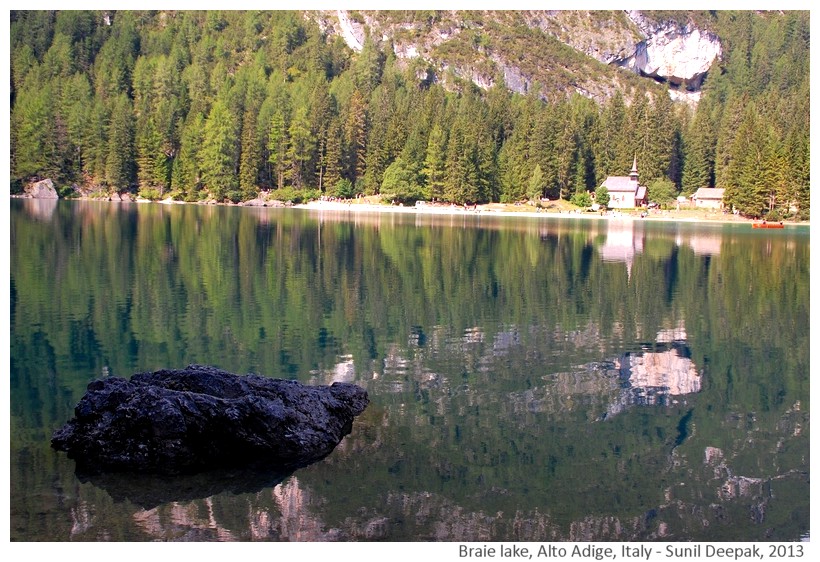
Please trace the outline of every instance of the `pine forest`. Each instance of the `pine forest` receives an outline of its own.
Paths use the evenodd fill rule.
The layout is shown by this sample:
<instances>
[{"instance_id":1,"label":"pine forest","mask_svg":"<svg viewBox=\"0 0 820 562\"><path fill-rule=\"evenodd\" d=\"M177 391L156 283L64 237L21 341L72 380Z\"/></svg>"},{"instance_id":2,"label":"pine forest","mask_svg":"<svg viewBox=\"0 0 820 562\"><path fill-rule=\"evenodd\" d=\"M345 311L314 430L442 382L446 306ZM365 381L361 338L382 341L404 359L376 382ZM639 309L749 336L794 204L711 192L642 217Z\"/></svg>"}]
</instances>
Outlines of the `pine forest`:
<instances>
[{"instance_id":1,"label":"pine forest","mask_svg":"<svg viewBox=\"0 0 820 562\"><path fill-rule=\"evenodd\" d=\"M725 188L725 202L747 217L809 219L809 12L672 12L661 17L695 21L719 37L724 52L708 73L696 105L673 101L662 83L632 75L603 98L568 91L577 54L524 28L507 12L397 12L390 15L427 25L446 17L460 17L464 52L449 56L489 57L502 36L514 37L524 62L529 51L554 68L571 69L532 86L526 94L511 92L500 79L488 88L420 59L397 58L389 39L368 35L360 52L352 51L340 36L326 31L315 13L275 11L11 11L11 194L19 193L32 180L51 178L62 196L127 192L150 199L232 202L252 200L263 192L279 200L298 202L325 196L345 198L379 194L408 205L421 199L466 204L547 198L572 200L595 190L608 175L626 175L636 157L651 200L664 203L703 187ZM629 72L594 61L583 71L601 81Z\"/></svg>"}]
</instances>

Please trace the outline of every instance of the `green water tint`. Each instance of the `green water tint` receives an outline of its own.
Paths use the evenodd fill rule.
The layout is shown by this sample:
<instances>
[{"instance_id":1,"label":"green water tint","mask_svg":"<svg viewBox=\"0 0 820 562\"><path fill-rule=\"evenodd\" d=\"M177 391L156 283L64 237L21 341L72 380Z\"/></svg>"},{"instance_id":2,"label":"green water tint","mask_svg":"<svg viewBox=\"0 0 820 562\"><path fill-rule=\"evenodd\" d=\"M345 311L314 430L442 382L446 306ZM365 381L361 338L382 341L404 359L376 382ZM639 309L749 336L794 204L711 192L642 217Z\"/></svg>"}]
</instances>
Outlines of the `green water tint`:
<instances>
[{"instance_id":1,"label":"green water tint","mask_svg":"<svg viewBox=\"0 0 820 562\"><path fill-rule=\"evenodd\" d=\"M11 421L11 540L456 540L460 541L797 540L809 533L809 229L757 232L749 226L457 215L323 213L299 210L12 200L10 229ZM142 502L137 491L157 491L151 479L77 477L73 461L49 449L50 433L68 419L90 380L191 363L212 364L237 373L251 372L323 385L340 379L367 387L372 403L330 457L290 475L223 475L179 480Z\"/></svg>"}]
</instances>

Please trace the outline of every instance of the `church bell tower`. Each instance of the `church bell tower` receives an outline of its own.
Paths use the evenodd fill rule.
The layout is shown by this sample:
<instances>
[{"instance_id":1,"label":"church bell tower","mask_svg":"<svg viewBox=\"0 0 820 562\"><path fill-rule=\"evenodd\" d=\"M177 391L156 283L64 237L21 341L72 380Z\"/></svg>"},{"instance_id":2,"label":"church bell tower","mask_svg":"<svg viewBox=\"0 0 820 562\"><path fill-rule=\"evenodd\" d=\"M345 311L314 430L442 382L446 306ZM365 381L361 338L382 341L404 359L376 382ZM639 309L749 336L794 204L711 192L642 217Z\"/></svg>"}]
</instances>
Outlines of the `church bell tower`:
<instances>
[{"instance_id":1,"label":"church bell tower","mask_svg":"<svg viewBox=\"0 0 820 562\"><path fill-rule=\"evenodd\" d=\"M636 155L633 160L633 165L629 175L630 181L631 181L637 184L638 182L637 159Z\"/></svg>"}]
</instances>

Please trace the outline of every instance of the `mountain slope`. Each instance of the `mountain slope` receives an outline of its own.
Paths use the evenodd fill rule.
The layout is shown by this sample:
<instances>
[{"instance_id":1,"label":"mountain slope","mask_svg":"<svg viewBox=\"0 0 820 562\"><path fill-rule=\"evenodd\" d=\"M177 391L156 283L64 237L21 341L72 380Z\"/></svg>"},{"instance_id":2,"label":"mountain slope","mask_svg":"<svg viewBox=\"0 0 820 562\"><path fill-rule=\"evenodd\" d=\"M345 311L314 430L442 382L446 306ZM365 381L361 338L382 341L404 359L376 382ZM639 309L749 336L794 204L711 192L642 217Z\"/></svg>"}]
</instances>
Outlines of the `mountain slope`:
<instances>
[{"instance_id":1,"label":"mountain slope","mask_svg":"<svg viewBox=\"0 0 820 562\"><path fill-rule=\"evenodd\" d=\"M638 77L647 76L666 83L676 97L697 100L701 84L712 65L722 54L720 41L709 29L709 20L685 13L651 13L616 11L491 11L475 12L453 11L419 12L393 11L338 11L314 14L326 31L340 35L353 50L360 51L368 37L391 45L393 53L408 64L427 65L439 81L447 82L449 75L470 80L484 89L500 82L512 91L523 94L533 90L546 100L576 92L601 102L609 98L616 90L629 93L646 89L662 91ZM622 67L633 72L619 72Z\"/></svg>"}]
</instances>

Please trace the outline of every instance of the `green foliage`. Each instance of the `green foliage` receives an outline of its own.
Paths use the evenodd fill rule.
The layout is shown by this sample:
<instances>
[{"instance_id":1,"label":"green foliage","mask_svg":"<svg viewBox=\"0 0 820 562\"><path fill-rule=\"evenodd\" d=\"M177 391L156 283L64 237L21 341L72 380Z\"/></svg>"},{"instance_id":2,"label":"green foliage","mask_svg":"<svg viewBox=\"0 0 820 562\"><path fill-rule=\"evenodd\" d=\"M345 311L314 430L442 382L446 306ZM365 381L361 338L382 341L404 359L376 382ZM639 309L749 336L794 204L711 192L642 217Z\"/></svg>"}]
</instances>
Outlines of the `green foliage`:
<instances>
[{"instance_id":1,"label":"green foliage","mask_svg":"<svg viewBox=\"0 0 820 562\"><path fill-rule=\"evenodd\" d=\"M11 120L12 124L12 171L15 178L41 177L46 175L52 163L53 154L49 141L48 132L53 122L53 114L51 110L52 91L48 88L39 89L25 90L20 94L12 112Z\"/></svg>"},{"instance_id":2,"label":"green foliage","mask_svg":"<svg viewBox=\"0 0 820 562\"><path fill-rule=\"evenodd\" d=\"M381 187L381 195L386 199L401 203L413 203L423 198L424 194L419 183L419 174L406 162L402 158L398 158L389 166L385 172L383 181Z\"/></svg>"},{"instance_id":3,"label":"green foliage","mask_svg":"<svg viewBox=\"0 0 820 562\"><path fill-rule=\"evenodd\" d=\"M332 189L328 190L328 195L339 198L346 199L353 197L356 193L353 183L348 178L343 178L338 180Z\"/></svg>"},{"instance_id":4,"label":"green foliage","mask_svg":"<svg viewBox=\"0 0 820 562\"><path fill-rule=\"evenodd\" d=\"M134 119L132 103L125 94L119 94L114 101L108 133L108 146L105 171L105 179L108 185L118 191L128 190L134 181L135 163L133 159L134 141Z\"/></svg>"},{"instance_id":5,"label":"green foliage","mask_svg":"<svg viewBox=\"0 0 820 562\"><path fill-rule=\"evenodd\" d=\"M592 205L592 199L590 193L585 191L577 192L571 197L570 202L578 207L587 208Z\"/></svg>"},{"instance_id":6,"label":"green foliage","mask_svg":"<svg viewBox=\"0 0 820 562\"><path fill-rule=\"evenodd\" d=\"M430 61L419 59L405 68L397 63L391 44L369 34L360 53L349 51L340 38L325 35L317 23L297 12L277 11L125 11L109 12L83 11L14 11L11 15L11 100L10 139L12 180L49 176L56 181L155 189L181 199L250 199L260 190L295 188L330 192L345 178L361 192L378 193L388 181L417 197L455 202L514 201L541 196L568 199L574 192L595 189L608 175L625 175L636 157L643 184L666 178L686 195L705 185L727 188L727 201L751 217L776 209L784 216L810 216L809 114L809 12L656 12L649 19L704 26L720 37L725 53L710 72L695 110L672 102L662 86L596 62L542 31L526 12L459 12L459 33L427 50ZM621 12L565 12L540 22L557 35L573 33L580 43L593 31L635 33ZM447 12L360 13L361 21L375 21L395 31L403 20L413 23L405 32L422 40L449 16ZM511 94L497 61L513 65L527 82L528 95ZM399 157L417 176L407 182L388 170ZM467 79L475 75L495 84L483 91ZM433 76L439 66L450 68L447 76ZM589 97L576 92L601 87Z\"/></svg>"},{"instance_id":7,"label":"green foliage","mask_svg":"<svg viewBox=\"0 0 820 562\"><path fill-rule=\"evenodd\" d=\"M152 201L157 201L162 199L162 194L159 189L152 187L146 187L139 190L138 195L143 198Z\"/></svg>"},{"instance_id":8,"label":"green foliage","mask_svg":"<svg viewBox=\"0 0 820 562\"><path fill-rule=\"evenodd\" d=\"M527 191L527 195L530 200L540 200L544 193L545 179L544 175L539 164L536 165L530 178Z\"/></svg>"},{"instance_id":9,"label":"green foliage","mask_svg":"<svg viewBox=\"0 0 820 562\"><path fill-rule=\"evenodd\" d=\"M230 111L221 100L217 100L214 104L206 122L203 134L202 148L198 155L199 167L202 171L202 180L204 185L216 200L222 200L228 192L237 189L238 185L237 175L238 145L236 137L237 126L234 118Z\"/></svg>"},{"instance_id":10,"label":"green foliage","mask_svg":"<svg viewBox=\"0 0 820 562\"><path fill-rule=\"evenodd\" d=\"M679 194L673 182L665 178L653 180L647 187L649 200L661 204L673 203Z\"/></svg>"},{"instance_id":11,"label":"green foliage","mask_svg":"<svg viewBox=\"0 0 820 562\"><path fill-rule=\"evenodd\" d=\"M445 167L445 154L446 138L444 130L439 123L435 123L429 135L425 155L424 166L422 172L426 181L425 198L429 200L438 200L443 197L444 189Z\"/></svg>"},{"instance_id":12,"label":"green foliage","mask_svg":"<svg viewBox=\"0 0 820 562\"><path fill-rule=\"evenodd\" d=\"M73 185L59 185L55 187L59 198L64 199L68 199L72 198L76 196L76 192Z\"/></svg>"},{"instance_id":13,"label":"green foliage","mask_svg":"<svg viewBox=\"0 0 820 562\"><path fill-rule=\"evenodd\" d=\"M602 185L596 189L595 194L595 201L600 205L605 208L607 207L610 201L610 195L607 188Z\"/></svg>"},{"instance_id":14,"label":"green foliage","mask_svg":"<svg viewBox=\"0 0 820 562\"><path fill-rule=\"evenodd\" d=\"M304 189L297 189L293 187L284 187L286 188L273 190L269 194L270 199L288 203L299 204L318 199L323 195L318 190Z\"/></svg>"},{"instance_id":15,"label":"green foliage","mask_svg":"<svg viewBox=\"0 0 820 562\"><path fill-rule=\"evenodd\" d=\"M781 213L776 209L772 209L766 213L764 217L766 221L773 222L778 222L783 220Z\"/></svg>"}]
</instances>

